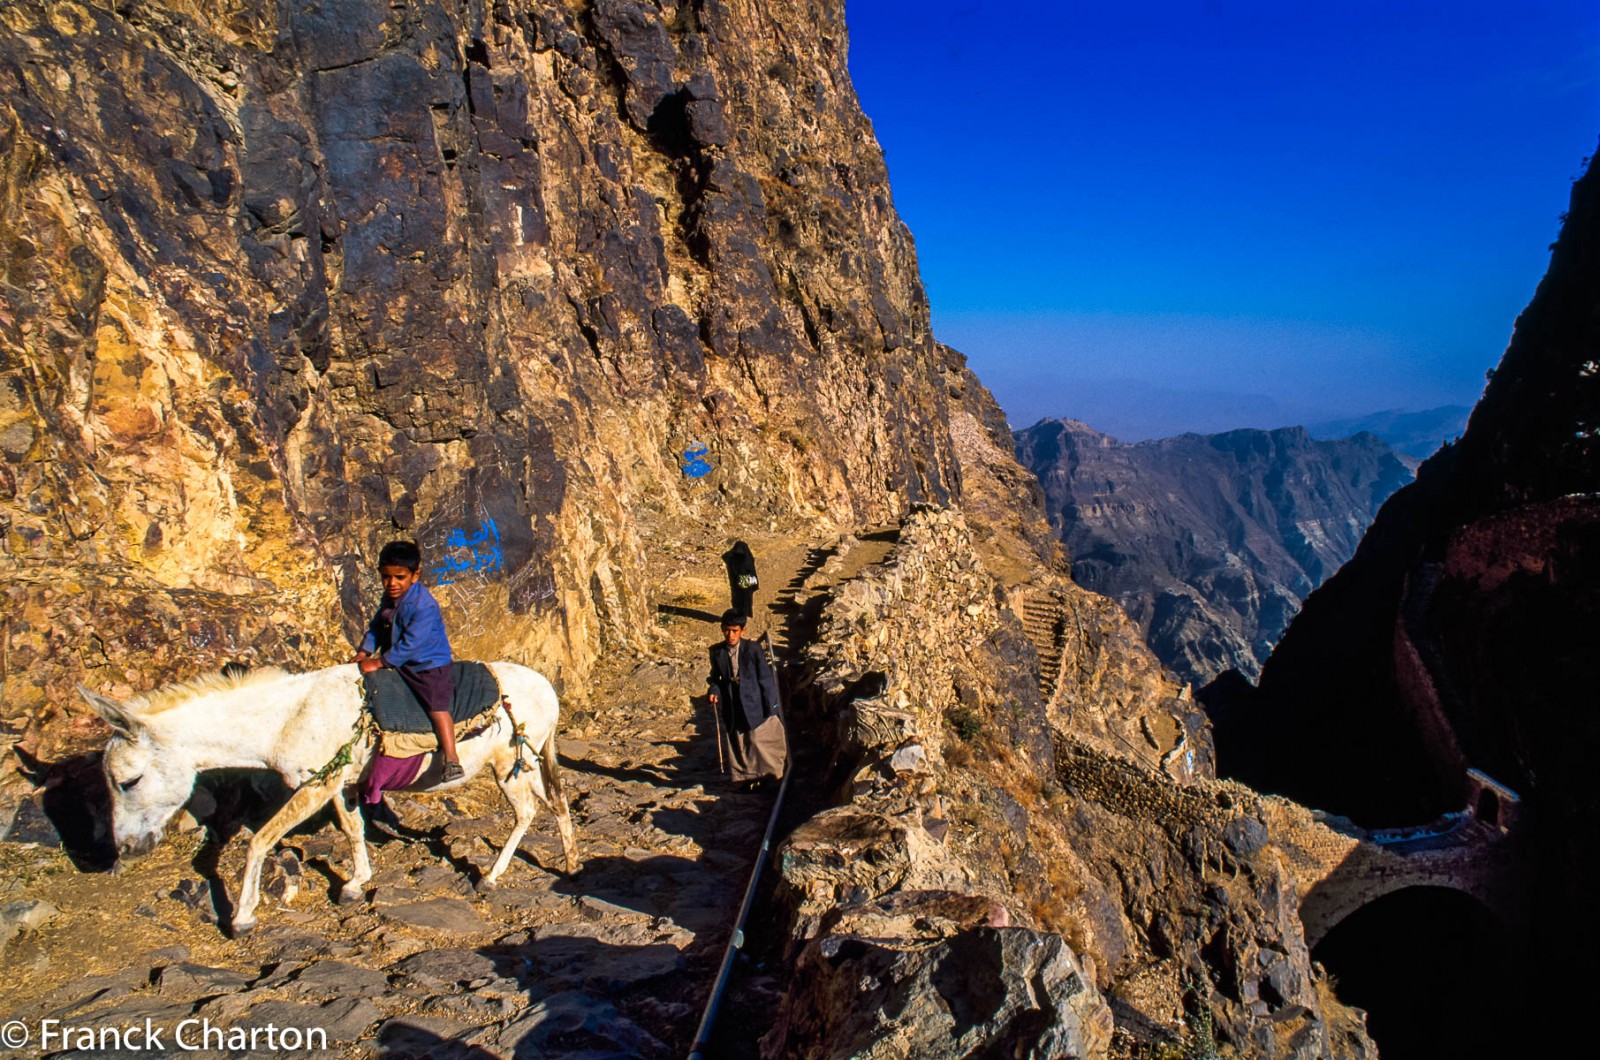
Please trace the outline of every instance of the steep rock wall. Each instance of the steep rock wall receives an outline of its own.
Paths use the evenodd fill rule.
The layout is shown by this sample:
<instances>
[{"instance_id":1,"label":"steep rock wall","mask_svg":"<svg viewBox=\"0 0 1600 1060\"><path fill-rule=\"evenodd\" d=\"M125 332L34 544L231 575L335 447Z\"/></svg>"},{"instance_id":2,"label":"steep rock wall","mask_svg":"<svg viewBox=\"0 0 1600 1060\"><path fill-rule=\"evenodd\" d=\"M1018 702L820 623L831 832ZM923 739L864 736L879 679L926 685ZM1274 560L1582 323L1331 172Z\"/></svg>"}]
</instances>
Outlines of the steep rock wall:
<instances>
[{"instance_id":1,"label":"steep rock wall","mask_svg":"<svg viewBox=\"0 0 1600 1060\"><path fill-rule=\"evenodd\" d=\"M1247 755L1245 775L1326 807L1370 820L1416 821L1455 807L1463 795L1462 763L1475 764L1529 794L1555 782L1564 801L1583 788L1577 750L1589 744L1567 701L1589 682L1579 645L1596 603L1593 560L1600 384L1595 292L1600 289L1600 180L1592 168L1573 188L1572 205L1544 277L1461 440L1422 465L1415 482L1386 503L1353 560L1309 600L1262 674L1258 696L1216 697L1231 730L1221 742ZM1292 770L1270 766L1291 743L1296 749ZM1354 759L1367 763L1359 772L1342 765Z\"/></svg>"},{"instance_id":2,"label":"steep rock wall","mask_svg":"<svg viewBox=\"0 0 1600 1060\"><path fill-rule=\"evenodd\" d=\"M20 0L0 10L0 562L6 586L4 721L41 749L70 739L67 706L75 679L123 695L236 658L301 667L336 662L374 595L370 563L384 539L415 537L462 656L511 657L545 668L568 688L597 650L636 643L647 616L641 557L654 524L739 518L855 525L899 516L911 502L960 496L947 423L952 389L987 417L994 406L955 354L933 343L910 237L891 206L882 157L847 79L842 3L613 1L389 4L381 1Z\"/></svg>"}]
</instances>

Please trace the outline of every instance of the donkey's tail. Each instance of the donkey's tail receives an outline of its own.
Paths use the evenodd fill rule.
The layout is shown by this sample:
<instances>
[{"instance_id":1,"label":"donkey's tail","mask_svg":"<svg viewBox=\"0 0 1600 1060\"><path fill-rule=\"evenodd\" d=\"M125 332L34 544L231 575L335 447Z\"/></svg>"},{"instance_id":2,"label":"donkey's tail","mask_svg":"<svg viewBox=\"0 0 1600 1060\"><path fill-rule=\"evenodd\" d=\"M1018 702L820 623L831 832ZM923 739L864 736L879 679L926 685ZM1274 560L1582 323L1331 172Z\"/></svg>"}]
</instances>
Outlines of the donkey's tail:
<instances>
[{"instance_id":1,"label":"donkey's tail","mask_svg":"<svg viewBox=\"0 0 1600 1060\"><path fill-rule=\"evenodd\" d=\"M580 866L573 826L561 769L558 759L556 733L553 726L540 753L551 807L556 820L563 848L568 874L577 874Z\"/></svg>"}]
</instances>

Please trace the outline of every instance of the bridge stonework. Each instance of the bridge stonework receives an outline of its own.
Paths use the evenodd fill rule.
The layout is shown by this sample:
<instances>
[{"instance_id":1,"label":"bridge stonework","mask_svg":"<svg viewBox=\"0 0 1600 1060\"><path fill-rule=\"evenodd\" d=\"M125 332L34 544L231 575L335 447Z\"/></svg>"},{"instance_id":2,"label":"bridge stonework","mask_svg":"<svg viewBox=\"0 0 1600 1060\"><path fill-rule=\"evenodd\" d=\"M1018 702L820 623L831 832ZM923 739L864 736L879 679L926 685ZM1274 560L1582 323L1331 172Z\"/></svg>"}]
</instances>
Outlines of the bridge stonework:
<instances>
[{"instance_id":1,"label":"bridge stonework","mask_svg":"<svg viewBox=\"0 0 1600 1060\"><path fill-rule=\"evenodd\" d=\"M1523 919L1523 870L1517 852L1520 836L1519 799L1515 792L1477 770L1467 770L1468 806L1420 827L1366 830L1344 818L1315 811L1276 797L1269 797L1271 834L1297 884L1306 944L1313 949L1337 924L1362 907L1388 894L1415 887L1438 887L1462 892L1475 898L1510 929L1518 929Z\"/></svg>"},{"instance_id":2,"label":"bridge stonework","mask_svg":"<svg viewBox=\"0 0 1600 1060\"><path fill-rule=\"evenodd\" d=\"M1388 894L1414 887L1436 887L1458 891L1474 897L1514 933L1526 928L1525 860L1519 856L1522 827L1519 795L1480 771L1468 768L1465 779L1466 807L1422 826L1367 830L1345 818L1307 808L1282 797L1261 795L1233 781L1200 780L1177 784L1151 767L1056 730L1058 779L1071 791L1118 813L1185 827L1205 818L1219 824L1243 814L1259 816L1295 885L1306 946L1313 949L1331 929L1360 908Z\"/></svg>"}]
</instances>

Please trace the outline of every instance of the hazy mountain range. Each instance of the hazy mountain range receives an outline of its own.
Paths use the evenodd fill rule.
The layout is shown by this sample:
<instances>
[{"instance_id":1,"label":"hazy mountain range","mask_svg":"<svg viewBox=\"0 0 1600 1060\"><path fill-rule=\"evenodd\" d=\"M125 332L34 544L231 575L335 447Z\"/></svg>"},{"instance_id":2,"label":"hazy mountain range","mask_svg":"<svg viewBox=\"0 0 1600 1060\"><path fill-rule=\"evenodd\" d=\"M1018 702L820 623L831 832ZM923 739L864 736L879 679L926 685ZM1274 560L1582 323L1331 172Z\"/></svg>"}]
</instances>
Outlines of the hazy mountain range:
<instances>
[{"instance_id":1,"label":"hazy mountain range","mask_svg":"<svg viewBox=\"0 0 1600 1060\"><path fill-rule=\"evenodd\" d=\"M1398 452L1419 459L1426 459L1447 442L1459 436L1465 428L1471 410L1465 406L1447 405L1419 411L1389 410L1353 418L1330 420L1307 424L1305 429L1315 439L1343 439L1364 432L1371 432Z\"/></svg>"},{"instance_id":2,"label":"hazy mountain range","mask_svg":"<svg viewBox=\"0 0 1600 1060\"><path fill-rule=\"evenodd\" d=\"M1145 631L1149 645L1179 676L1200 685L1228 668L1254 676L1305 596L1348 559L1384 499L1411 480L1416 461L1403 459L1372 432L1337 440L1316 440L1305 428L1243 429L1212 435L1188 434L1129 445L1074 420L1045 420L1015 434L1018 459L1040 479L1051 524L1069 551L1074 577L1081 585L1114 598Z\"/></svg>"}]
</instances>

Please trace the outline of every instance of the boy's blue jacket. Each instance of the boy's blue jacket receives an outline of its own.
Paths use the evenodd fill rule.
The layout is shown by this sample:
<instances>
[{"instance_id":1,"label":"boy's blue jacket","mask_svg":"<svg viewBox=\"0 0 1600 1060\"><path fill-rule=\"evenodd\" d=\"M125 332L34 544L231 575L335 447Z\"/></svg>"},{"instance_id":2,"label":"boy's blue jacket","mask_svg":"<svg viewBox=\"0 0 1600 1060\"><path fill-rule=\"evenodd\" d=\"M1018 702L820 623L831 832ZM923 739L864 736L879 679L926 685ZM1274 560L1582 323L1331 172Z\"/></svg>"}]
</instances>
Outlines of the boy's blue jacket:
<instances>
[{"instance_id":1,"label":"boy's blue jacket","mask_svg":"<svg viewBox=\"0 0 1600 1060\"><path fill-rule=\"evenodd\" d=\"M386 630L382 615L382 605L372 620L360 646L367 653L382 651L383 662L395 669L409 664L413 670L426 670L449 664L452 660L452 653L438 603L422 582L416 582L396 602L391 628Z\"/></svg>"}]
</instances>

